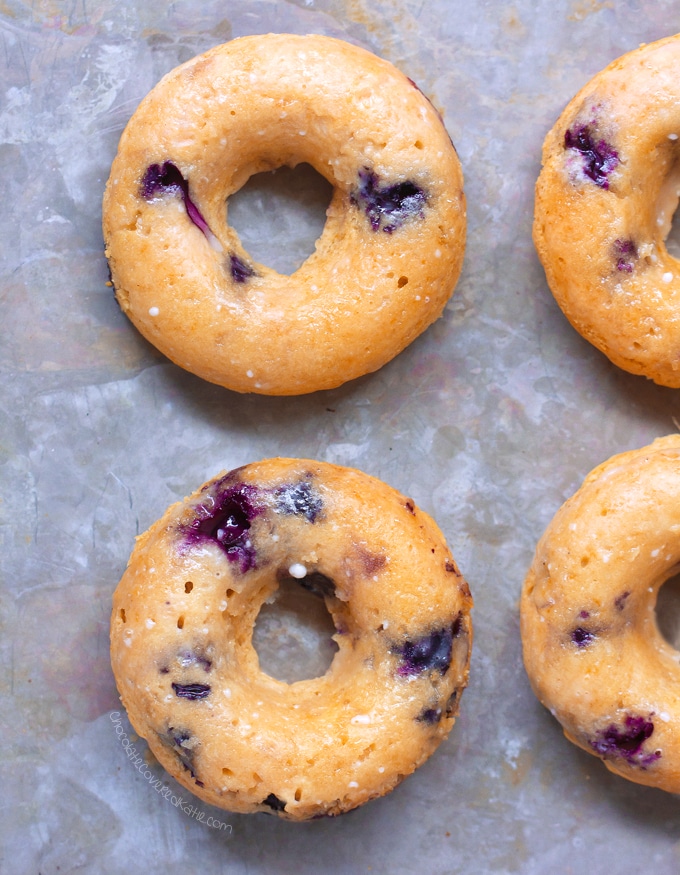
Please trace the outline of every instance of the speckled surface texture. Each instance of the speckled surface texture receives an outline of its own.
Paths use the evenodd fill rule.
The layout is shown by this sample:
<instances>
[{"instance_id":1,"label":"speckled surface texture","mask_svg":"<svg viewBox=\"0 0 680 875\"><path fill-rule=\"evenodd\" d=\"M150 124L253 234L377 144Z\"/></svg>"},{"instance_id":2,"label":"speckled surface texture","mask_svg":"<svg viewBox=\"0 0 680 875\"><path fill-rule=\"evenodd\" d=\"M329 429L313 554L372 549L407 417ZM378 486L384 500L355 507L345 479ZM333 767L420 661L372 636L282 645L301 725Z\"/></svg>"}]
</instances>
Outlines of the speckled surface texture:
<instances>
[{"instance_id":1,"label":"speckled surface texture","mask_svg":"<svg viewBox=\"0 0 680 875\"><path fill-rule=\"evenodd\" d=\"M554 513L597 462L679 428L680 395L618 370L572 331L551 297L531 241L533 193L543 138L575 91L612 59L644 42L680 31L679 0L518 0L513 4L451 0L299 0L36 2L6 1L0 5L2 201L0 388L0 658L3 810L0 819L0 871L16 873L308 873L599 873L645 871L673 875L680 870L680 819L678 798L625 782L564 740L558 725L534 699L522 667L518 623L518 593L538 538ZM331 392L291 399L238 396L203 382L171 365L142 340L118 309L107 281L101 234L101 197L119 135L138 102L167 69L230 37L269 31L316 32L348 39L385 57L405 71L442 110L465 171L469 225L468 248L460 284L442 319L383 370ZM238 816L196 804L151 761L121 711L109 664L108 626L111 597L138 532L147 528L168 506L222 469L273 455L303 456L356 466L410 495L440 525L475 596L475 639L470 680L453 733L425 765L389 796L336 820L294 825L264 815ZM311 176L255 180L235 201L229 214L253 255L285 270L311 250L328 193ZM296 639L314 638L287 602L279 614L270 607L258 638L266 664L276 662L276 637L294 660Z\"/></svg>"}]
</instances>

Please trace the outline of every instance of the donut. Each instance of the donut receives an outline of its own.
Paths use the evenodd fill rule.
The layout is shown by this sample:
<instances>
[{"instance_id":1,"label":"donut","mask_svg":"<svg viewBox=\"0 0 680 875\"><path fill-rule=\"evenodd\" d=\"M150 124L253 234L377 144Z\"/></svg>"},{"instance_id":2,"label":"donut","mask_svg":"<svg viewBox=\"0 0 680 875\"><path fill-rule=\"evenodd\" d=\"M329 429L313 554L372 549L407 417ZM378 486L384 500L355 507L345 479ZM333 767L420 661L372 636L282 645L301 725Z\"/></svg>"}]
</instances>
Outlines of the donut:
<instances>
[{"instance_id":1,"label":"donut","mask_svg":"<svg viewBox=\"0 0 680 875\"><path fill-rule=\"evenodd\" d=\"M680 387L680 261L668 253L666 243L680 191L680 36L672 36L627 53L601 71L571 100L544 141L542 169L537 181L533 233L536 248L552 293L572 326L617 366L668 387Z\"/></svg>"},{"instance_id":2,"label":"donut","mask_svg":"<svg viewBox=\"0 0 680 875\"><path fill-rule=\"evenodd\" d=\"M292 821L339 815L389 791L431 755L451 730L468 677L472 633L470 592L434 520L391 487L357 470L304 459L268 459L219 475L184 501L174 504L137 542L112 600L111 655L116 684L132 725L164 768L189 790L209 804L239 813L264 812ZM337 651L326 674L288 684L261 671L252 640L253 628L261 606L285 581L323 598L335 625Z\"/></svg>"},{"instance_id":3,"label":"donut","mask_svg":"<svg viewBox=\"0 0 680 875\"><path fill-rule=\"evenodd\" d=\"M600 758L611 772L637 783L680 793L680 654L663 638L656 621L655 605L660 586L680 569L680 435L656 439L650 446L618 454L593 470L575 494L561 507L540 540L522 590L520 623L525 669L537 698L560 722L567 738L584 750Z\"/></svg>"},{"instance_id":4,"label":"donut","mask_svg":"<svg viewBox=\"0 0 680 875\"><path fill-rule=\"evenodd\" d=\"M141 102L122 134L104 194L103 231L111 277L119 305L143 335L174 363L205 379L241 393L293 395L331 388L378 369L401 351L439 317L459 278L465 246L466 216L461 164L440 115L415 84L388 62L342 40L316 35L269 34L239 38L210 50L169 72ZM334 186L326 222L312 255L289 276L253 260L228 222L228 199L255 173L307 163Z\"/></svg>"}]
</instances>

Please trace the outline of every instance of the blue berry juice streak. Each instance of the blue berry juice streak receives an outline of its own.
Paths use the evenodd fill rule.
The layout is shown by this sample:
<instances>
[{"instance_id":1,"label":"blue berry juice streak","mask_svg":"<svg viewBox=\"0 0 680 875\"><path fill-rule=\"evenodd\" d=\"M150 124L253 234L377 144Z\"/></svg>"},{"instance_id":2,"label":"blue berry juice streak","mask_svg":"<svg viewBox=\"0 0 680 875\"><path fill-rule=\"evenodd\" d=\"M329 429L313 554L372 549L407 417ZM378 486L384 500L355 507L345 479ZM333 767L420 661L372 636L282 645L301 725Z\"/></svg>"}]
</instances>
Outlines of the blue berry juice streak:
<instances>
[{"instance_id":1,"label":"blue berry juice streak","mask_svg":"<svg viewBox=\"0 0 680 875\"><path fill-rule=\"evenodd\" d=\"M401 226L410 218L422 217L428 198L426 193L413 182L408 180L390 185L379 185L379 176L368 167L359 171L359 186L350 194L350 202L364 211L369 221L372 231L376 232L381 229L390 234Z\"/></svg>"},{"instance_id":2,"label":"blue berry juice streak","mask_svg":"<svg viewBox=\"0 0 680 875\"><path fill-rule=\"evenodd\" d=\"M163 164L154 164L149 166L142 180L140 194L146 201L167 194L180 195L183 199L187 214L193 223L208 237L212 236L209 228L198 208L192 200L189 191L189 184L175 164L166 160Z\"/></svg>"}]
</instances>

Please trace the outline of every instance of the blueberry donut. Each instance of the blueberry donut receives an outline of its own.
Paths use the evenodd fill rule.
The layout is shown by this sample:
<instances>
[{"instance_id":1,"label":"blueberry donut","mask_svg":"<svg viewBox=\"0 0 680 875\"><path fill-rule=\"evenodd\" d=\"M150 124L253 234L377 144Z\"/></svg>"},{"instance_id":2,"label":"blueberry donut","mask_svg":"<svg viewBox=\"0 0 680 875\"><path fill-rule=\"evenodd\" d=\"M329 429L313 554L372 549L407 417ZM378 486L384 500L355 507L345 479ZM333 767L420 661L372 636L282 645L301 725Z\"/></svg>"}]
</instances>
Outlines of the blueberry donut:
<instances>
[{"instance_id":1,"label":"blueberry donut","mask_svg":"<svg viewBox=\"0 0 680 875\"><path fill-rule=\"evenodd\" d=\"M273 459L251 464L220 476L174 506L139 539L114 597L111 627L112 664L121 699L136 730L168 772L205 802L236 812L264 812L297 821L342 813L388 792L429 757L451 730L468 676L472 636L470 592L436 524L410 500L378 480L355 470L309 460ZM283 581L293 581L324 600L336 628L337 653L325 675L288 684L261 672L252 641L254 623L261 607Z\"/></svg>"},{"instance_id":2,"label":"blueberry donut","mask_svg":"<svg viewBox=\"0 0 680 875\"><path fill-rule=\"evenodd\" d=\"M571 324L617 366L668 387L680 387L680 261L670 255L665 245L680 192L680 35L643 46L619 58L597 75L572 99L543 143L543 167L536 186L534 240L552 292Z\"/></svg>"},{"instance_id":3,"label":"blueberry donut","mask_svg":"<svg viewBox=\"0 0 680 875\"><path fill-rule=\"evenodd\" d=\"M459 276L465 245L466 217L461 165L439 114L413 82L386 61L356 46L329 37L272 34L244 37L216 47L168 73L140 104L122 135L103 199L103 226L106 251L118 302L140 332L172 361L203 378L239 392L289 396L332 387L382 367L440 316ZM332 184L334 192L315 252L290 277L252 260L227 222L227 201L254 173L307 162Z\"/></svg>"},{"instance_id":4,"label":"blueberry donut","mask_svg":"<svg viewBox=\"0 0 680 875\"><path fill-rule=\"evenodd\" d=\"M657 439L651 446L617 455L592 471L578 491L561 507L540 541L523 588L521 600L521 630L525 667L535 694L561 724L568 739L601 759L609 770L632 781L676 793L680 791L680 655L662 636L656 623L655 606L659 588L680 569L680 435Z\"/></svg>"}]
</instances>

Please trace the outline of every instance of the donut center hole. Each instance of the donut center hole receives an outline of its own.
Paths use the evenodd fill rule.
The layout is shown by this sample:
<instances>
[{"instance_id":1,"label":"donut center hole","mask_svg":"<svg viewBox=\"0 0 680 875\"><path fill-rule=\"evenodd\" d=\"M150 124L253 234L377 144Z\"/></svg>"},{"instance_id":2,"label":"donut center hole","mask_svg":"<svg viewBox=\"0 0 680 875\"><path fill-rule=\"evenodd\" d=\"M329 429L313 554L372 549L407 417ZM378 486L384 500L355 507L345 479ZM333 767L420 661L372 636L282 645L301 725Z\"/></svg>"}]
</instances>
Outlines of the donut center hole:
<instances>
[{"instance_id":1,"label":"donut center hole","mask_svg":"<svg viewBox=\"0 0 680 875\"><path fill-rule=\"evenodd\" d=\"M294 168L282 167L272 172L254 174L243 187L228 199L228 222L238 234L242 244L254 260L286 275L294 273L314 251L316 242L323 230L326 220L326 213L334 188L306 162Z\"/></svg>"},{"instance_id":2,"label":"donut center hole","mask_svg":"<svg viewBox=\"0 0 680 875\"><path fill-rule=\"evenodd\" d=\"M660 633L665 640L676 649L680 651L680 573L668 579L662 586L659 591L655 608L657 625Z\"/></svg>"},{"instance_id":3,"label":"donut center hole","mask_svg":"<svg viewBox=\"0 0 680 875\"><path fill-rule=\"evenodd\" d=\"M676 209L673 213L669 232L665 242L666 247L669 254L676 259L680 259L680 210Z\"/></svg>"},{"instance_id":4,"label":"donut center hole","mask_svg":"<svg viewBox=\"0 0 680 875\"><path fill-rule=\"evenodd\" d=\"M330 666L338 648L332 636L336 631L332 618L322 597L307 590L297 579L285 577L280 579L278 588L270 599L262 606L256 621L253 634L253 645L258 655L261 670L272 677L290 683L324 675Z\"/></svg>"}]
</instances>

